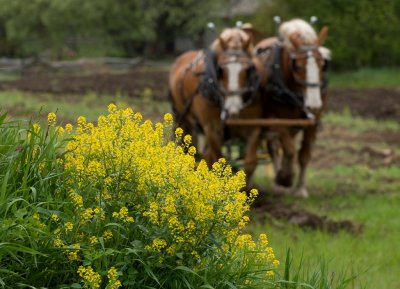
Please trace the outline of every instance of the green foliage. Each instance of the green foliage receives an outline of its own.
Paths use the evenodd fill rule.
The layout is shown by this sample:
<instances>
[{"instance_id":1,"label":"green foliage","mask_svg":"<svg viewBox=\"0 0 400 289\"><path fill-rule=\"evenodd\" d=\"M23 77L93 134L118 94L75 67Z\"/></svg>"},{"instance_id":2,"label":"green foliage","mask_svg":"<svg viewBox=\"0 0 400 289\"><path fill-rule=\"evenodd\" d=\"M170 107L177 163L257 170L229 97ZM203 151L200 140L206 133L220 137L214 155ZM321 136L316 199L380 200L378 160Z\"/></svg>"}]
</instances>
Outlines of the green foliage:
<instances>
[{"instance_id":1,"label":"green foliage","mask_svg":"<svg viewBox=\"0 0 400 289\"><path fill-rule=\"evenodd\" d=\"M204 162L194 169L195 148L189 146L191 137L185 135L181 144L170 141L167 133L172 127L172 115L166 115L164 125L158 123L154 129L150 121L141 124L141 115L129 109L117 111L114 105L110 105L110 116L99 118L99 128L85 121L84 117L79 117L76 135L72 135L72 126L68 123L65 128L55 126L56 114L48 113L48 123L44 129L36 123L30 123L25 130L20 122L5 122L6 114L0 118L1 159L0 230L0 287L21 286L61 288L118 288L122 285L127 288L197 288L201 286L223 288L242 285L246 288L271 285L274 268L278 265L264 233L256 243L249 235L240 235L241 228L248 222L248 217L243 215L250 207L245 193L239 191L244 185L244 173L233 175L230 167L222 160L209 171ZM178 143L183 130L177 130Z\"/></svg>"},{"instance_id":2,"label":"green foliage","mask_svg":"<svg viewBox=\"0 0 400 289\"><path fill-rule=\"evenodd\" d=\"M41 131L37 123L30 123L26 129L20 122L6 122L6 117L4 113L0 119L0 181L1 185L0 192L0 214L1 218L0 227L0 262L2 270L0 272L0 285L4 286L9 284L18 285L17 281L21 280L39 267L44 270L41 274L45 274L51 262L47 263L42 260L48 257L48 252L44 253L42 249L49 241L49 232L46 227L47 220L40 224L36 217L38 212L48 217L52 211L50 207L55 200L54 196L47 193L55 190L60 177L61 171L57 158L57 154L64 143L60 139L55 127L48 127ZM40 283L40 273L36 277Z\"/></svg>"},{"instance_id":3,"label":"green foliage","mask_svg":"<svg viewBox=\"0 0 400 289\"><path fill-rule=\"evenodd\" d=\"M173 40L173 34L190 34L199 33L204 27L209 17L206 11L215 5L214 1L200 1L188 0L172 1L168 0L158 1L153 0L145 1L135 0L129 1L95 0L82 1L74 0L34 0L30 1L20 0L0 0L0 27L4 30L2 42L6 44L3 52L20 56L36 55L49 48L58 57L66 57L62 54L71 50L78 54L87 53L92 50L97 54L101 53L111 55L131 55L138 51L142 51L148 43L155 43L155 41L164 41L168 38Z\"/></svg>"},{"instance_id":4,"label":"green foliage","mask_svg":"<svg viewBox=\"0 0 400 289\"><path fill-rule=\"evenodd\" d=\"M228 3L224 1L168 0L129 1L95 0L80 1L76 0L0 0L0 30L1 52L12 56L35 56L45 51L50 52L57 58L84 56L131 56L137 54L149 55L155 57L173 47L175 36L188 36L195 40L203 32L208 21L223 22L220 15L236 1ZM328 0L315 1L309 0L289 0L285 2L275 0L263 2L263 7L257 11L253 17L246 17L266 36L276 35L276 28L272 20L273 15L280 15L285 20L295 17L308 18L313 15L319 16L318 29L327 24L330 30L326 45L333 50L333 67L337 69L357 69L361 67L391 67L400 65L400 42L395 40L400 31L400 0L377 1L373 0L344 1Z\"/></svg>"}]
</instances>

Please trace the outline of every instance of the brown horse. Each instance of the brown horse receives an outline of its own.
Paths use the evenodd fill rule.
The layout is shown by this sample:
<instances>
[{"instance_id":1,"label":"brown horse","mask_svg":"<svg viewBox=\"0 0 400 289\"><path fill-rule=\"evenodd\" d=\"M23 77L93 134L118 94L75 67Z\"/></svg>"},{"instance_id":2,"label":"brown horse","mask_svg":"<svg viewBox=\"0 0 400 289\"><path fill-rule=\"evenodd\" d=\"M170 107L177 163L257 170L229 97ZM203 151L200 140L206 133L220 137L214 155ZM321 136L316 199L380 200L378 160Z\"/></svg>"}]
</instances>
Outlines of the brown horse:
<instances>
[{"instance_id":1,"label":"brown horse","mask_svg":"<svg viewBox=\"0 0 400 289\"><path fill-rule=\"evenodd\" d=\"M302 131L301 145L297 155L300 170L298 180L294 194L303 197L308 197L305 179L306 169L311 157L312 146L315 142L319 122L326 103L326 88L327 82L326 71L331 52L322 45L327 35L328 27L322 28L318 36L310 24L300 19L295 19L290 21L282 23L279 28L279 37L267 38L258 43L255 48L255 53L258 60L256 64L261 77L261 86L263 98L265 99L264 116L268 118L315 118L315 125L307 127L271 127L267 133L269 151L273 160L276 174L275 183L280 186L291 187L294 176L294 163L296 155L296 136ZM278 156L279 148L283 150L282 159Z\"/></svg>"},{"instance_id":2,"label":"brown horse","mask_svg":"<svg viewBox=\"0 0 400 289\"><path fill-rule=\"evenodd\" d=\"M239 137L246 140L245 164L244 169L249 180L256 166L256 152L261 130L257 128L240 128L228 129L223 122L228 118L232 117L249 118L262 116L262 108L258 103L251 87L255 71L251 57L253 49L251 38L243 31L237 28L229 28L224 30L212 44L208 51L189 51L179 56L170 70L169 81L170 95L177 125L183 127L185 132L192 135L195 142L197 126L205 134L206 148L203 156L209 166L223 156L222 151L223 140L229 137Z\"/></svg>"}]
</instances>

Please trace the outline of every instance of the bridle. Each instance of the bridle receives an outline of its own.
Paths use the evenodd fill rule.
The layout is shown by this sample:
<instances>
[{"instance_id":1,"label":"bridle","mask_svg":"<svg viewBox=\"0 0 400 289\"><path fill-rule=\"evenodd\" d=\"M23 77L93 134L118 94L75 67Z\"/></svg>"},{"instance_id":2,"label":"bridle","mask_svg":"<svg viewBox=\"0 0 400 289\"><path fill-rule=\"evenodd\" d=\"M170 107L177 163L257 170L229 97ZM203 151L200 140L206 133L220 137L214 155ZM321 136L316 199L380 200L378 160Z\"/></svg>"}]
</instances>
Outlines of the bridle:
<instances>
[{"instance_id":1,"label":"bridle","mask_svg":"<svg viewBox=\"0 0 400 289\"><path fill-rule=\"evenodd\" d=\"M216 65L217 65L217 76L219 80L222 75L221 71L230 64L239 64L247 69L252 67L251 59L248 54L241 50L229 49L222 52L220 56L218 57ZM220 90L227 96L238 94L240 95L249 91L249 87L247 87L235 90L226 90L221 83L220 86Z\"/></svg>"},{"instance_id":2,"label":"bridle","mask_svg":"<svg viewBox=\"0 0 400 289\"><path fill-rule=\"evenodd\" d=\"M204 64L204 71L198 76L201 76L197 91L209 102L217 106L221 109L221 119L224 120L228 114L226 110L224 110L226 99L233 96L240 96L243 102L241 110L250 105L257 97L257 93L259 85L259 77L256 71L255 67L249 54L240 49L227 49L220 52L217 54L209 48L201 53ZM241 68L240 71L244 68L246 69L246 83L244 87L231 90L224 87L221 81L223 71L227 66L233 64L239 64ZM190 107L193 95L190 100L187 106Z\"/></svg>"},{"instance_id":3,"label":"bridle","mask_svg":"<svg viewBox=\"0 0 400 289\"><path fill-rule=\"evenodd\" d=\"M317 62L323 60L323 58L319 52L319 45L304 45L296 49L289 52L290 65L289 66L290 71L293 76L295 82L299 85L305 87L314 87L325 88L327 80L326 71L327 70L325 65L321 68L323 77L322 76L322 81L310 83L300 78L298 71L299 69L295 63L300 59L307 59L313 54ZM317 56L319 57L315 57L315 53Z\"/></svg>"}]
</instances>

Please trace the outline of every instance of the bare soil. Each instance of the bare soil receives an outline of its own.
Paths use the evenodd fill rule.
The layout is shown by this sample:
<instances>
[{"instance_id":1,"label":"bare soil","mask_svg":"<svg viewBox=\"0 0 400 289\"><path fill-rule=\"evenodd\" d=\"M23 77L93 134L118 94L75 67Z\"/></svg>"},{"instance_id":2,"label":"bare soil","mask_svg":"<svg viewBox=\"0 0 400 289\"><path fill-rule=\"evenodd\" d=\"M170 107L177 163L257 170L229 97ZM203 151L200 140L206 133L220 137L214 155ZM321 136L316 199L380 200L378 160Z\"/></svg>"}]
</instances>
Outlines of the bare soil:
<instances>
[{"instance_id":1,"label":"bare soil","mask_svg":"<svg viewBox=\"0 0 400 289\"><path fill-rule=\"evenodd\" d=\"M400 88L395 89L381 88L364 90L344 89L331 89L329 93L328 110L341 111L346 108L350 109L355 114L365 117L372 117L378 119L390 119L400 121Z\"/></svg>"},{"instance_id":2,"label":"bare soil","mask_svg":"<svg viewBox=\"0 0 400 289\"><path fill-rule=\"evenodd\" d=\"M107 94L111 95L117 93L135 97L140 96L144 89L152 89L154 95L160 99L165 99L167 95L167 72L143 67L124 73L100 73L88 75L74 75L70 76L56 75L51 75L46 73L30 74L24 74L19 80L7 81L0 81L0 90L7 90L14 89L32 92L44 92L58 94L84 94L90 92L95 92L99 94Z\"/></svg>"}]
</instances>

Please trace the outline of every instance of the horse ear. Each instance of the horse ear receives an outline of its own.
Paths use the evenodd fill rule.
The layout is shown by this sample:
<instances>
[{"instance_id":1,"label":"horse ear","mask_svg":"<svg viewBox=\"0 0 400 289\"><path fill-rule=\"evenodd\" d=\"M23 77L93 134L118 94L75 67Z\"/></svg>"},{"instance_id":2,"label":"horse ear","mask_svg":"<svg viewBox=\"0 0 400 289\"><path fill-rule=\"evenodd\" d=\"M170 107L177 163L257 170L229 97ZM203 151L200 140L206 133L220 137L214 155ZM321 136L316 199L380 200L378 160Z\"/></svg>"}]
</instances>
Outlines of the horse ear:
<instances>
[{"instance_id":1,"label":"horse ear","mask_svg":"<svg viewBox=\"0 0 400 289\"><path fill-rule=\"evenodd\" d=\"M329 30L328 26L324 26L320 31L319 33L318 40L318 44L319 46L323 45L323 44L325 41Z\"/></svg>"}]
</instances>

